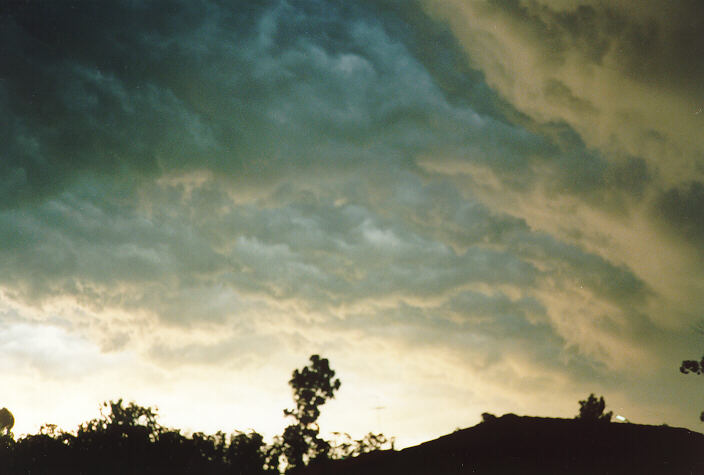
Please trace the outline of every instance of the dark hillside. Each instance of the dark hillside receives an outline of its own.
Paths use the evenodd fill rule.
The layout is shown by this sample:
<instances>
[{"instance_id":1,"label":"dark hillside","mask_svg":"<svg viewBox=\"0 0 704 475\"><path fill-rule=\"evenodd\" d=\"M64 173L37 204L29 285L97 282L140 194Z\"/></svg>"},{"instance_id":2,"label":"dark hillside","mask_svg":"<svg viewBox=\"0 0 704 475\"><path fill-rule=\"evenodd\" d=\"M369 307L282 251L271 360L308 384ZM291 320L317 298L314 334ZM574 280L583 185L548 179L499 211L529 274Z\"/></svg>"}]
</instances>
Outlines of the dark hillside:
<instances>
[{"instance_id":1,"label":"dark hillside","mask_svg":"<svg viewBox=\"0 0 704 475\"><path fill-rule=\"evenodd\" d=\"M567 419L524 417L508 414L490 422L486 422L401 451L386 451L369 454L349 460L326 462L300 473L307 475L373 475L377 474L436 475L498 473L513 474L517 473L612 474L632 473L645 474L704 474L704 435L680 428L631 424L590 422Z\"/></svg>"}]
</instances>

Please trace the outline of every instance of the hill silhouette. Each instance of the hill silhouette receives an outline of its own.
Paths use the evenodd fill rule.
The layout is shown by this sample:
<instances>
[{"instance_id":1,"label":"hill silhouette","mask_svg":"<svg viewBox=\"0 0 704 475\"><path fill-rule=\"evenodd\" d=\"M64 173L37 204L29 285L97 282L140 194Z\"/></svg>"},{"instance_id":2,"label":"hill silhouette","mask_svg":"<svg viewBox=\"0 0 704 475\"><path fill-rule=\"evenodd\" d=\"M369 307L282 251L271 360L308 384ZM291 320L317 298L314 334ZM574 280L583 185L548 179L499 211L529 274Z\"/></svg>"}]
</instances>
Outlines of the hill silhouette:
<instances>
[{"instance_id":1,"label":"hill silhouette","mask_svg":"<svg viewBox=\"0 0 704 475\"><path fill-rule=\"evenodd\" d=\"M534 417L523 417L509 414L416 446L397 451L379 451L344 460L319 462L294 473L302 475L383 475L399 474L410 475L499 474L608 474L693 474L704 473L704 435L683 428Z\"/></svg>"},{"instance_id":2,"label":"hill silhouette","mask_svg":"<svg viewBox=\"0 0 704 475\"><path fill-rule=\"evenodd\" d=\"M269 444L256 431L208 434L198 432L190 434L159 424L157 409L121 400L103 402L99 417L80 424L75 431L66 432L53 424L44 424L38 434L24 436L16 440L11 430L15 419L8 409L0 410L0 475L35 474L149 474L318 475L369 475L552 474L695 474L704 473L704 435L681 428L611 423L612 412L605 412L605 398L592 395L579 402L580 410L575 419L525 417L509 414L499 417L484 412L480 424L401 451L393 450L393 438L371 432L357 441L345 433L335 433L333 441L322 438L317 422L321 407L334 396L341 385L327 359L312 354L306 367L294 370L290 382L295 407L282 412L290 422L281 435L275 435Z\"/></svg>"}]
</instances>

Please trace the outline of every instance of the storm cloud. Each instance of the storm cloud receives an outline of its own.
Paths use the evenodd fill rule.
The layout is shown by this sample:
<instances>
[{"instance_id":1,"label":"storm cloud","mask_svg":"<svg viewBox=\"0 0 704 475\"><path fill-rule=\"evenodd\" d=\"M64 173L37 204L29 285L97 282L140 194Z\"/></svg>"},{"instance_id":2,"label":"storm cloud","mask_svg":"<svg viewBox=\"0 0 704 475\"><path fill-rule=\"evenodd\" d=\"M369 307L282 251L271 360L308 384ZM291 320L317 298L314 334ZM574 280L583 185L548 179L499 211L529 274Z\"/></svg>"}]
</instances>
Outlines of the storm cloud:
<instances>
[{"instance_id":1,"label":"storm cloud","mask_svg":"<svg viewBox=\"0 0 704 475\"><path fill-rule=\"evenodd\" d=\"M209 400L209 424L216 428L221 409L285 403L287 375L308 353L325 352L360 405L393 407L381 428L408 443L473 423L483 410L571 414L579 397L598 390L611 395L633 421L688 423L693 387L666 392L681 359L696 356L697 344L689 329L702 302L702 231L703 146L696 136L701 124L701 36L695 3L630 10L627 3L527 1L367 2L318 1L202 2L12 2L0 13L0 310L3 332L3 369L16 388L7 401L23 431L47 421L35 380L66 392L64 424L87 416L70 406L94 397L138 396L159 402L168 419L197 394ZM253 414L272 413L265 430L276 430L281 407L257 407ZM368 430L361 419L338 414L327 421L352 424L351 432ZM419 408L429 405L454 408L446 414L422 414ZM354 397L340 395L341 413L353 414ZM125 387L95 383L124 375ZM186 417L181 423L199 429L198 421Z\"/></svg>"}]
</instances>

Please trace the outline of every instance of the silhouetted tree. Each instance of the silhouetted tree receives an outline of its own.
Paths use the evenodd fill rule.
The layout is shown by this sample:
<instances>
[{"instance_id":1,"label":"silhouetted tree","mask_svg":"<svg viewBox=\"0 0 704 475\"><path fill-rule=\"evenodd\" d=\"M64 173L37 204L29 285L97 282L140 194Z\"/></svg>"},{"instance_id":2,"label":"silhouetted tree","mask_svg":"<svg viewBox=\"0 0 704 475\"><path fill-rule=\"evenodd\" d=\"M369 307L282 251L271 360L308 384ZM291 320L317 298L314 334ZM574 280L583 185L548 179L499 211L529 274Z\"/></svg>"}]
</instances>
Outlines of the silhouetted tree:
<instances>
[{"instance_id":1,"label":"silhouetted tree","mask_svg":"<svg viewBox=\"0 0 704 475\"><path fill-rule=\"evenodd\" d=\"M57 433L48 433L42 429L41 433L32 435L28 435L17 441L14 450L14 466L16 470L22 473L63 473L70 472L74 464L71 455L71 447L65 443L66 439Z\"/></svg>"},{"instance_id":2,"label":"silhouetted tree","mask_svg":"<svg viewBox=\"0 0 704 475\"><path fill-rule=\"evenodd\" d=\"M296 408L284 410L284 416L295 418L295 423L286 428L281 438L282 452L286 459L287 471L300 467L318 458L326 458L330 449L330 444L319 437L319 428L317 424L317 420L320 414L320 406L333 397L341 384L340 380L335 378L335 371L330 368L328 360L317 355L311 355L310 364L301 370L295 369L289 384L293 391L293 397Z\"/></svg>"},{"instance_id":3,"label":"silhouetted tree","mask_svg":"<svg viewBox=\"0 0 704 475\"><path fill-rule=\"evenodd\" d=\"M10 432L15 422L13 414L6 408L4 407L0 409L0 436L5 435L10 435Z\"/></svg>"},{"instance_id":4,"label":"silhouetted tree","mask_svg":"<svg viewBox=\"0 0 704 475\"><path fill-rule=\"evenodd\" d=\"M683 360L680 369L680 373L686 374L691 373L700 375L704 374L704 357L702 357L701 361L691 360ZM700 415L700 420L704 422L704 410Z\"/></svg>"},{"instance_id":5,"label":"silhouetted tree","mask_svg":"<svg viewBox=\"0 0 704 475\"><path fill-rule=\"evenodd\" d=\"M605 407L605 402L603 396L598 399L596 397L592 392L586 400L579 401L580 406L579 413L575 418L578 419L588 421L597 421L610 422L613 412L604 413Z\"/></svg>"},{"instance_id":6,"label":"silhouetted tree","mask_svg":"<svg viewBox=\"0 0 704 475\"><path fill-rule=\"evenodd\" d=\"M247 433L237 431L231 435L229 447L226 452L226 459L230 467L230 473L238 475L279 474L278 467L269 467L267 464L267 455L268 449L261 435L254 431Z\"/></svg>"},{"instance_id":7,"label":"silhouetted tree","mask_svg":"<svg viewBox=\"0 0 704 475\"><path fill-rule=\"evenodd\" d=\"M157 423L157 417L156 410L148 407L142 407L132 402L123 406L123 399L103 403L101 409L101 417L88 421L79 426L75 442L75 449L79 457L86 466L86 469L104 473L125 473L136 467L148 466L154 442L158 439L159 432L161 428Z\"/></svg>"}]
</instances>

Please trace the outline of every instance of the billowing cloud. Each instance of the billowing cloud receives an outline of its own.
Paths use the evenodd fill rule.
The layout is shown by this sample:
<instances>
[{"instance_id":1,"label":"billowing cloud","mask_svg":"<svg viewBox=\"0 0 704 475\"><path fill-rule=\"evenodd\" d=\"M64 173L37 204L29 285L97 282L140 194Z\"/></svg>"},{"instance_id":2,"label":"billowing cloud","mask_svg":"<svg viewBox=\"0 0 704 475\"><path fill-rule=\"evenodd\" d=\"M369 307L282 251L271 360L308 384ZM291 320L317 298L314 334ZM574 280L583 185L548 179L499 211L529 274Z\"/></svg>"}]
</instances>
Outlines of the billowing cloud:
<instances>
[{"instance_id":1,"label":"billowing cloud","mask_svg":"<svg viewBox=\"0 0 704 475\"><path fill-rule=\"evenodd\" d=\"M588 145L608 152L610 158L643 157L668 184L701 175L701 143L696 139L702 118L697 113L701 106L701 85L696 79L700 62L695 59L703 46L699 7L692 2L683 2L663 8L656 2L646 2L638 9L628 2L605 2L517 1L425 2L430 10L448 21L474 64L484 71L488 82L514 106L541 124L563 122L574 128ZM665 160L670 166L661 167Z\"/></svg>"},{"instance_id":2,"label":"billowing cloud","mask_svg":"<svg viewBox=\"0 0 704 475\"><path fill-rule=\"evenodd\" d=\"M485 200L505 211L522 217L532 226L630 267L678 310L652 309L653 313L670 312L654 318L690 322L700 301L692 277L701 276L700 247L697 230L696 191L702 181L702 144L698 138L701 121L701 86L695 79L700 64L697 54L703 44L698 9L691 1L661 8L661 3L645 2L637 9L627 2L494 1L480 2L427 2L422 2L430 13L450 26L470 62L484 73L488 83L517 110L518 121L537 133L551 138L558 150L553 154L523 154L522 160L533 173L534 188L517 188L497 165L478 164L459 155L426 160L426 168L441 173L461 174Z\"/></svg>"}]
</instances>

